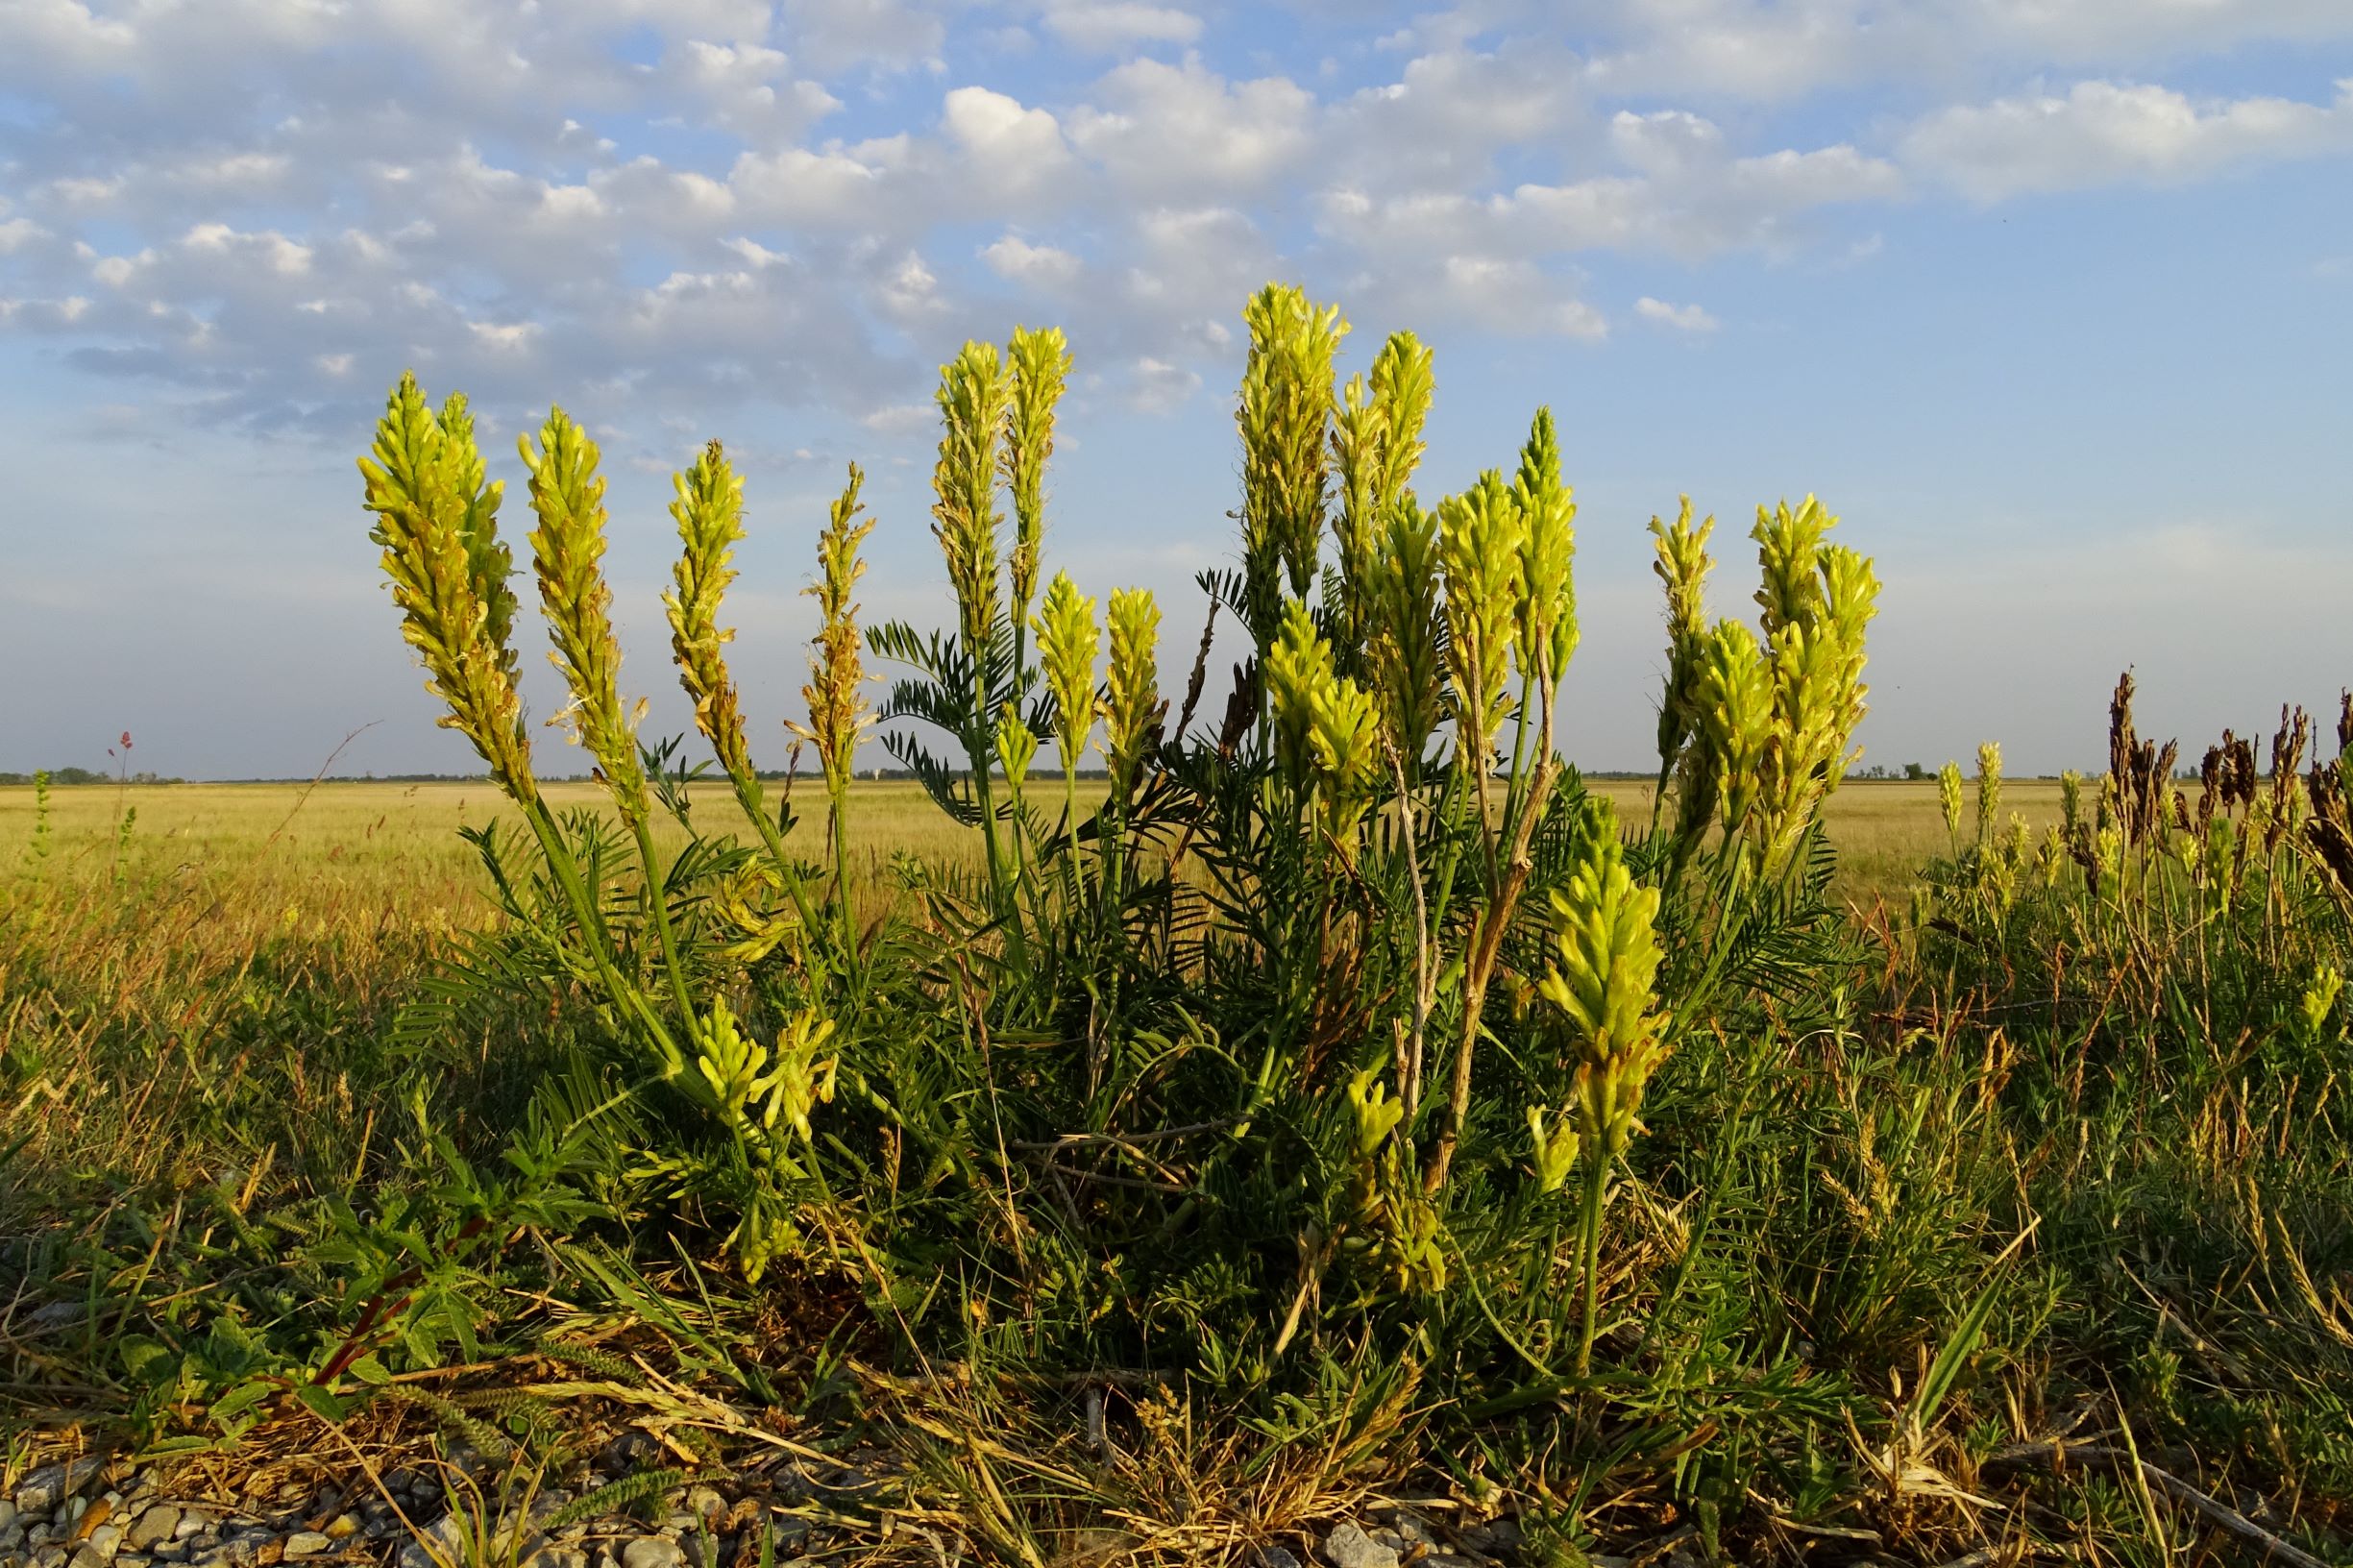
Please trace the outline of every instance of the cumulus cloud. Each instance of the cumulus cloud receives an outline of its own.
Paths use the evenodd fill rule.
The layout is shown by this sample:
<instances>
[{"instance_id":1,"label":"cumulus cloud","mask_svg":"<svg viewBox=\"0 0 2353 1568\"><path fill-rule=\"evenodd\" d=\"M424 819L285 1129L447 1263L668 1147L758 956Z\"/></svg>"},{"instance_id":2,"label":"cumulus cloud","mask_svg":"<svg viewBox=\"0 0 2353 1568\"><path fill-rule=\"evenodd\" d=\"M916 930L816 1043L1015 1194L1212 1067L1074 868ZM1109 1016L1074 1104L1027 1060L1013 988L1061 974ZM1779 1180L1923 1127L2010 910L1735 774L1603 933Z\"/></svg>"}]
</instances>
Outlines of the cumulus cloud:
<instances>
[{"instance_id":1,"label":"cumulus cloud","mask_svg":"<svg viewBox=\"0 0 2353 1568\"><path fill-rule=\"evenodd\" d=\"M1715 331L1720 324L1712 314L1697 304L1675 305L1645 295L1637 300L1634 307L1637 315L1648 321L1689 333L1703 333Z\"/></svg>"},{"instance_id":2,"label":"cumulus cloud","mask_svg":"<svg viewBox=\"0 0 2353 1568\"><path fill-rule=\"evenodd\" d=\"M1081 108L1071 118L1072 138L1079 150L1099 163L1121 188L1144 196L1164 198L1255 195L1300 165L1313 145L1317 104L1312 94L1282 76L1231 83L1190 58L1178 66L1145 59L1118 67L1095 86L1100 103Z\"/></svg>"},{"instance_id":3,"label":"cumulus cloud","mask_svg":"<svg viewBox=\"0 0 2353 1568\"><path fill-rule=\"evenodd\" d=\"M1585 291L1589 257L1869 257L1843 213L1957 191L1978 201L2108 182L2164 183L2348 147L2353 88L2327 102L2211 98L2105 79L1980 99L1790 142L1720 105L1851 78L1918 79L1923 61L1998 62L2007 51L2117 48L2135 7L2182 38L2331 37L2337 9L2314 0L2092 0L2063 9L2017 0L1684 0L1673 9L1604 0L1573 41L1527 0L1482 0L1423 14L1353 64L1297 73L1211 65L1203 12L1164 0L593 0L556 12L443 0L357 0L339 8L156 0L126 8L37 0L0 12L0 87L37 111L0 123L0 299L8 331L41 337L88 372L170 388L196 416L278 431L346 425L388 366L541 401L552 385L678 399L677 418L748 394L792 404L818 390L848 420L901 406L956 333L999 332L1007 289L1047 300L1132 403L1171 407L1194 375L1230 376L1238 302L1270 276L1316 276L1362 317L1590 340L1610 327ZM1633 319L1692 333L1714 326L1704 309L1642 296ZM1027 48L1018 91L998 70L1017 31Z\"/></svg>"},{"instance_id":4,"label":"cumulus cloud","mask_svg":"<svg viewBox=\"0 0 2353 1568\"><path fill-rule=\"evenodd\" d=\"M1187 11L1135 0L1054 0L1047 8L1043 19L1046 29L1063 41L1078 49L1110 53L1139 45L1161 44L1190 44L1198 39L1203 30L1200 18Z\"/></svg>"},{"instance_id":5,"label":"cumulus cloud","mask_svg":"<svg viewBox=\"0 0 2353 1568\"><path fill-rule=\"evenodd\" d=\"M2087 80L2062 95L2039 94L1939 110L1915 125L1902 140L1902 158L1981 202L2122 182L2167 183L2207 177L2234 164L2353 150L2353 79L2340 83L2334 102L2318 104L2273 97L2201 100L2160 86Z\"/></svg>"},{"instance_id":6,"label":"cumulus cloud","mask_svg":"<svg viewBox=\"0 0 2353 1568\"><path fill-rule=\"evenodd\" d=\"M1084 267L1078 256L1051 245L1033 244L1010 233L980 250L979 255L993 272L1009 281L1048 287L1067 285L1077 278Z\"/></svg>"}]
</instances>

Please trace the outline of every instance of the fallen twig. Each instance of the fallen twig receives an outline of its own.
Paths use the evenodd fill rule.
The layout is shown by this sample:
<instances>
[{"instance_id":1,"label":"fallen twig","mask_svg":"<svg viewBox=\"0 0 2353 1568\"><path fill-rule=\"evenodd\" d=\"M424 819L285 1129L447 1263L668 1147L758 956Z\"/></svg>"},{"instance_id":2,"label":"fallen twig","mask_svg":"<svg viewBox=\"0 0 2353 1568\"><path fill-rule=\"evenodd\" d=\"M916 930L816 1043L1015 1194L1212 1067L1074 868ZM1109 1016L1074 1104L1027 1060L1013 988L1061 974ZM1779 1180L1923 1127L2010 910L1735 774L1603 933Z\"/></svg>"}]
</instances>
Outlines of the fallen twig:
<instances>
[{"instance_id":1,"label":"fallen twig","mask_svg":"<svg viewBox=\"0 0 2353 1568\"><path fill-rule=\"evenodd\" d=\"M2122 1449L2096 1444L2076 1445L2057 1441L2015 1446L2000 1451L1988 1461L1988 1467L2020 1465L2030 1462L2096 1464L2128 1471L2135 1465L2143 1482L2190 1507L2225 1531L2263 1551L2260 1561L2284 1563L2295 1568L2331 1568L2327 1563L2266 1530L2235 1508L2184 1480Z\"/></svg>"}]
</instances>

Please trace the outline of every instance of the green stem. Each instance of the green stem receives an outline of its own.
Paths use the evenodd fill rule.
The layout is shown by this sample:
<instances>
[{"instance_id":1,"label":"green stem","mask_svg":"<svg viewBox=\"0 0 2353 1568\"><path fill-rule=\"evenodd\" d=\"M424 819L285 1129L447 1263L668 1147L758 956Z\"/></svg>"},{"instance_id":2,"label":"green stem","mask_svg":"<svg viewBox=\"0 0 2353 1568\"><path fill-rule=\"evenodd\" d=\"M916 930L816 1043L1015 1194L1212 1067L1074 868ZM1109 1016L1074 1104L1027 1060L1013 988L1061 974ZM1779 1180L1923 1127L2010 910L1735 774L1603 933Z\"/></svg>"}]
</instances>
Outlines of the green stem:
<instances>
[{"instance_id":1,"label":"green stem","mask_svg":"<svg viewBox=\"0 0 2353 1568\"><path fill-rule=\"evenodd\" d=\"M1070 905L1074 911L1079 901L1080 892L1076 829L1076 764L1070 752L1073 748L1065 747L1064 767L1066 786L1066 802L1064 822L1066 846L1065 868Z\"/></svg>"},{"instance_id":2,"label":"green stem","mask_svg":"<svg viewBox=\"0 0 2353 1568\"><path fill-rule=\"evenodd\" d=\"M1598 1277L1603 1211L1606 1192L1607 1160L1596 1151L1604 1134L1600 1128L1584 1130L1589 1142L1585 1184L1581 1219L1581 1336L1575 1371L1581 1377L1590 1373L1592 1345L1598 1329Z\"/></svg>"},{"instance_id":3,"label":"green stem","mask_svg":"<svg viewBox=\"0 0 2353 1568\"><path fill-rule=\"evenodd\" d=\"M828 778L829 802L828 824L835 869L834 903L841 958L846 973L854 980L861 966L855 939L855 922L851 908L846 826L849 777L846 774L839 780Z\"/></svg>"},{"instance_id":4,"label":"green stem","mask_svg":"<svg viewBox=\"0 0 2353 1568\"><path fill-rule=\"evenodd\" d=\"M665 1077L674 1076L684 1069L684 1057L640 988L621 974L611 953L610 939L598 904L543 798L535 796L527 802L518 800L551 872L572 907L588 946L590 960L615 1005L635 1017L648 1034L662 1061Z\"/></svg>"},{"instance_id":5,"label":"green stem","mask_svg":"<svg viewBox=\"0 0 2353 1568\"><path fill-rule=\"evenodd\" d=\"M729 774L740 806L754 824L773 865L795 905L805 931L815 933L818 922L803 881L789 857L779 829L766 811L764 794L756 775L747 772Z\"/></svg>"},{"instance_id":6,"label":"green stem","mask_svg":"<svg viewBox=\"0 0 2353 1568\"><path fill-rule=\"evenodd\" d=\"M667 908L667 891L649 821L642 811L631 813L631 825L639 854L647 896L673 995L690 1041L696 1036L699 1027L695 1006L679 958L676 943Z\"/></svg>"}]
</instances>

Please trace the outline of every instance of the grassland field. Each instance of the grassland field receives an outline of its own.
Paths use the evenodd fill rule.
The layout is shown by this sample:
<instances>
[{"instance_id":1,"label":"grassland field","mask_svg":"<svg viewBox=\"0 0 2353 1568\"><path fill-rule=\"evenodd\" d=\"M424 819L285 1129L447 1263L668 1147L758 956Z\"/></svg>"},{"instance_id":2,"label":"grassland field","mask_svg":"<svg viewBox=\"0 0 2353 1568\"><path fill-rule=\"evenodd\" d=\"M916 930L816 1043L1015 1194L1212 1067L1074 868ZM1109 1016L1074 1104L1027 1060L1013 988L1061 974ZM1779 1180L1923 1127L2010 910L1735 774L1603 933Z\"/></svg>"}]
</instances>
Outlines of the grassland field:
<instances>
[{"instance_id":1,"label":"grassland field","mask_svg":"<svg viewBox=\"0 0 2353 1568\"><path fill-rule=\"evenodd\" d=\"M53 789L45 875L66 883L113 880L117 825L126 807L135 812L125 868L172 904L200 896L212 920L303 926L411 923L441 929L478 921L489 908L478 859L458 828L514 819L513 809L487 781L404 783L331 780L319 783L203 783L116 787L90 785ZM1826 818L1840 856L1839 888L1851 900L1900 899L1922 863L1949 849L1933 781L1851 781L1832 798ZM979 864L979 835L949 821L913 781L859 783L852 797L853 873L865 900L891 897L890 863L902 852L932 863ZM17 878L31 866L36 793L27 787L0 787L0 878ZM2057 783L2019 778L2005 783L2003 808L2023 815L2037 834L2061 815ZM1630 779L1596 779L1588 787L1612 798L1626 821L1648 821L1652 788ZM795 837L821 859L822 793L810 783L797 803L803 816ZM546 786L558 807L602 805L604 792L591 782L561 782ZM723 788L703 787L695 797L724 828L735 808ZM1089 800L1102 787L1081 783Z\"/></svg>"}]
</instances>

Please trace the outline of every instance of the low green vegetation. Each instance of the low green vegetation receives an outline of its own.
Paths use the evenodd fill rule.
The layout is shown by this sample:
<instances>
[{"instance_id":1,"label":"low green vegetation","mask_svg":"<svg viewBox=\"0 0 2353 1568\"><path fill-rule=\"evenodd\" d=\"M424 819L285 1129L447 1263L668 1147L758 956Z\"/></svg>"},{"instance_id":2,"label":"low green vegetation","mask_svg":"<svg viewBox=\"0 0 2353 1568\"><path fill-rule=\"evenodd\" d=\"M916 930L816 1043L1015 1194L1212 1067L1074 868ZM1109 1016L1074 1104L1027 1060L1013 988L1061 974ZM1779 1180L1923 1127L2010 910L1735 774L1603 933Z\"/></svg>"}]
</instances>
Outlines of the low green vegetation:
<instances>
[{"instance_id":1,"label":"low green vegetation","mask_svg":"<svg viewBox=\"0 0 2353 1568\"><path fill-rule=\"evenodd\" d=\"M958 612L947 629L857 624L864 520L854 468L821 538L805 741L817 766L792 796L756 772L723 646L742 484L716 444L677 477L670 628L698 742L644 744L611 629L597 447L560 409L525 442L531 574L595 786L543 786L519 703L516 569L464 402L396 388L362 475L405 636L489 779L471 786L322 786L261 835L256 794L220 787L5 797L24 855L0 905L0 1378L21 1459L67 1440L244 1468L460 1447L533 1476L627 1424L656 1439L640 1492L774 1448L864 1449L890 1482L839 1506L979 1561L1207 1560L1284 1540L1384 1489L1517 1522L1532 1561L1668 1537L1706 1561L2331 1561L2353 1536L2353 1174L2344 1104L2353 776L2291 715L2266 759L2228 736L2186 790L2118 692L2106 775L2005 790L1997 747L1933 783L1850 783L1877 581L1816 501L1758 508L1741 615L1711 606L1713 519L1654 521L1668 625L1654 784L1589 785L1564 759L1552 698L1576 648L1575 510L1547 412L1466 489L1427 502L1415 492L1431 355L1403 332L1337 384L1338 311L1272 286L1249 304L1239 571L1204 576L1199 609L1249 641L1230 688L1160 689L1161 605L1048 570L1043 484L1068 354L1054 331L967 347L943 370L935 526ZM848 763L871 728L919 784L852 785Z\"/></svg>"}]
</instances>

